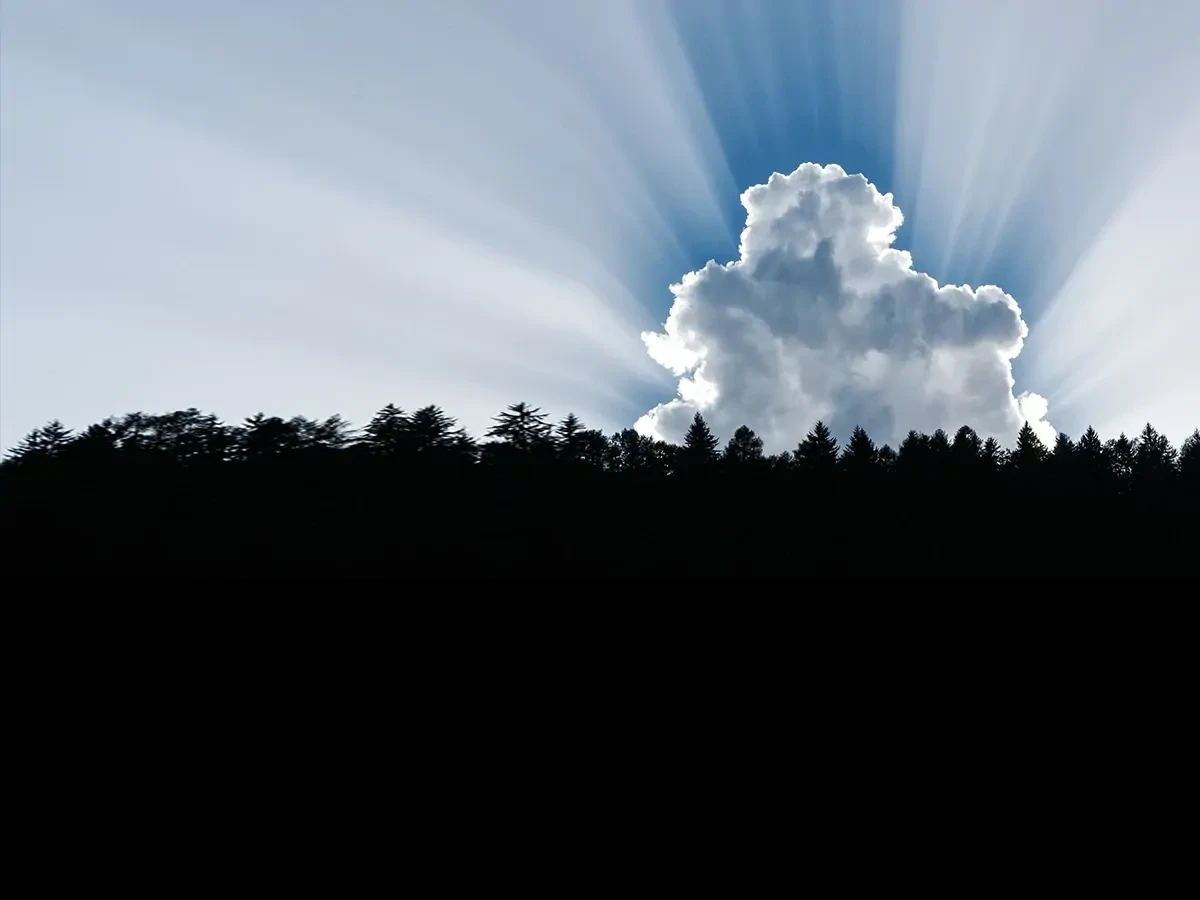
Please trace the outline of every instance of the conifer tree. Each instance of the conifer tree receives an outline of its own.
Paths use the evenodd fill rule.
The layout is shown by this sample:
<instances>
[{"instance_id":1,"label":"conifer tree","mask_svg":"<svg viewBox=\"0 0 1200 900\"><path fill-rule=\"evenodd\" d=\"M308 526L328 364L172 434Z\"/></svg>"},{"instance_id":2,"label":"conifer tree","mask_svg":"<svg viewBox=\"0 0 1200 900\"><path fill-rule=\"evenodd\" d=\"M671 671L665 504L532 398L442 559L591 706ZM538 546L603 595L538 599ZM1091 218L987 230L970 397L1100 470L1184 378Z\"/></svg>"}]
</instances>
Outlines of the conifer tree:
<instances>
[{"instance_id":1,"label":"conifer tree","mask_svg":"<svg viewBox=\"0 0 1200 900\"><path fill-rule=\"evenodd\" d=\"M754 431L747 426L742 425L734 433L725 447L723 458L730 463L737 464L756 463L764 459L764 445L762 439L756 435Z\"/></svg>"},{"instance_id":2,"label":"conifer tree","mask_svg":"<svg viewBox=\"0 0 1200 900\"><path fill-rule=\"evenodd\" d=\"M1076 448L1074 443L1066 433L1061 432L1057 435L1055 444L1047 459L1057 468L1064 469L1070 466L1074 459Z\"/></svg>"},{"instance_id":3,"label":"conifer tree","mask_svg":"<svg viewBox=\"0 0 1200 900\"><path fill-rule=\"evenodd\" d=\"M1104 456L1104 446L1096 430L1089 426L1075 446L1075 461L1082 470L1094 476L1102 475L1107 468Z\"/></svg>"},{"instance_id":4,"label":"conifer tree","mask_svg":"<svg viewBox=\"0 0 1200 900\"><path fill-rule=\"evenodd\" d=\"M9 459L13 465L35 465L47 463L62 454L71 442L72 432L56 418L40 428L34 429L9 453Z\"/></svg>"},{"instance_id":5,"label":"conifer tree","mask_svg":"<svg viewBox=\"0 0 1200 900\"><path fill-rule=\"evenodd\" d=\"M1196 429L1189 437L1184 440L1181 446L1179 456L1179 467L1181 478L1189 484L1200 484L1200 429Z\"/></svg>"},{"instance_id":6,"label":"conifer tree","mask_svg":"<svg viewBox=\"0 0 1200 900\"><path fill-rule=\"evenodd\" d=\"M689 466L705 465L717 461L719 441L712 433L702 415L697 411L685 436L681 457L683 464Z\"/></svg>"},{"instance_id":7,"label":"conifer tree","mask_svg":"<svg viewBox=\"0 0 1200 900\"><path fill-rule=\"evenodd\" d=\"M956 432L950 452L957 466L963 470L970 470L978 461L982 451L982 442L975 430L967 426L963 426Z\"/></svg>"},{"instance_id":8,"label":"conifer tree","mask_svg":"<svg viewBox=\"0 0 1200 900\"><path fill-rule=\"evenodd\" d=\"M1161 434L1148 422L1134 445L1132 464L1133 475L1137 480L1147 482L1162 482L1171 479L1176 473L1178 454L1165 435Z\"/></svg>"},{"instance_id":9,"label":"conifer tree","mask_svg":"<svg viewBox=\"0 0 1200 900\"><path fill-rule=\"evenodd\" d=\"M951 449L949 438L943 429L939 428L929 437L928 447L931 458L931 462L936 465L940 465L950 457Z\"/></svg>"},{"instance_id":10,"label":"conifer tree","mask_svg":"<svg viewBox=\"0 0 1200 900\"><path fill-rule=\"evenodd\" d=\"M456 421L445 413L439 406L429 405L414 412L408 423L407 433L408 443L412 451L424 457L438 456L443 457L451 450L458 447L466 433L456 427Z\"/></svg>"},{"instance_id":11,"label":"conifer tree","mask_svg":"<svg viewBox=\"0 0 1200 900\"><path fill-rule=\"evenodd\" d=\"M849 473L860 475L874 470L877 466L878 453L873 441L862 427L856 426L853 431L850 440L842 452L839 462L842 469Z\"/></svg>"},{"instance_id":12,"label":"conifer tree","mask_svg":"<svg viewBox=\"0 0 1200 900\"><path fill-rule=\"evenodd\" d=\"M404 411L393 404L389 403L377 413L363 429L359 442L368 452L374 455L393 458L403 455L408 448L409 420Z\"/></svg>"},{"instance_id":13,"label":"conifer tree","mask_svg":"<svg viewBox=\"0 0 1200 900\"><path fill-rule=\"evenodd\" d=\"M896 451L888 444L884 444L877 452L877 463L881 472L887 475L892 475L896 472L897 455Z\"/></svg>"},{"instance_id":14,"label":"conifer tree","mask_svg":"<svg viewBox=\"0 0 1200 900\"><path fill-rule=\"evenodd\" d=\"M984 441L980 453L980 461L985 472L993 472L1003 467L1007 462L1007 456L1004 450L995 438L989 437Z\"/></svg>"},{"instance_id":15,"label":"conifer tree","mask_svg":"<svg viewBox=\"0 0 1200 900\"><path fill-rule=\"evenodd\" d=\"M822 421L818 421L797 448L795 459L800 471L812 478L827 478L835 469L838 453L838 446L829 429Z\"/></svg>"},{"instance_id":16,"label":"conifer tree","mask_svg":"<svg viewBox=\"0 0 1200 900\"><path fill-rule=\"evenodd\" d=\"M520 402L510 406L493 419L496 423L487 432L487 437L496 438L519 452L530 452L544 450L551 446L552 426L547 420L547 416L541 410L524 402Z\"/></svg>"},{"instance_id":17,"label":"conifer tree","mask_svg":"<svg viewBox=\"0 0 1200 900\"><path fill-rule=\"evenodd\" d=\"M1134 444L1122 431L1116 439L1110 439L1105 445L1105 454L1109 472L1123 491L1127 489L1132 479L1134 454Z\"/></svg>"},{"instance_id":18,"label":"conifer tree","mask_svg":"<svg viewBox=\"0 0 1200 900\"><path fill-rule=\"evenodd\" d=\"M557 454L561 459L576 462L582 461L586 452L589 432L585 430L579 418L574 413L568 413L557 426L554 433L554 443Z\"/></svg>"},{"instance_id":19,"label":"conifer tree","mask_svg":"<svg viewBox=\"0 0 1200 900\"><path fill-rule=\"evenodd\" d=\"M1009 457L1009 465L1016 471L1026 473L1035 471L1046 460L1048 453L1047 448L1037 436L1027 420L1018 433L1016 445Z\"/></svg>"}]
</instances>

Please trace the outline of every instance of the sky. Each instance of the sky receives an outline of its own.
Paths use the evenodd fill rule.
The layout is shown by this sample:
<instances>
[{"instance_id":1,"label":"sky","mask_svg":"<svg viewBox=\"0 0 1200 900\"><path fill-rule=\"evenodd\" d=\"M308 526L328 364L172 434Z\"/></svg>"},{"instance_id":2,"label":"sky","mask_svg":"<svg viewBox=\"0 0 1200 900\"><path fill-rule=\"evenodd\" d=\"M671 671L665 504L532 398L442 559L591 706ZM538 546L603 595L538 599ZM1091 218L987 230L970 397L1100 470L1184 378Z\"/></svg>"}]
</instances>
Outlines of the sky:
<instances>
[{"instance_id":1,"label":"sky","mask_svg":"<svg viewBox=\"0 0 1200 900\"><path fill-rule=\"evenodd\" d=\"M1105 437L1152 422L1177 443L1200 423L1200 303L1193 269L1200 210L1195 164L1200 157L1200 5L1192 0L1008 0L789 0L508 0L211 1L200 5L128 0L4 0L0 5L0 447L54 417L77 429L111 414L199 407L234 422L254 413L346 417L359 425L389 401L408 409L436 402L478 435L500 409L520 399L609 431L626 426L676 440L695 410L725 439L739 423L758 429L772 450L793 447L819 416L844 440L855 423L892 442L907 430L970 425L1008 442L1026 419L1046 437L1094 425Z\"/></svg>"}]
</instances>

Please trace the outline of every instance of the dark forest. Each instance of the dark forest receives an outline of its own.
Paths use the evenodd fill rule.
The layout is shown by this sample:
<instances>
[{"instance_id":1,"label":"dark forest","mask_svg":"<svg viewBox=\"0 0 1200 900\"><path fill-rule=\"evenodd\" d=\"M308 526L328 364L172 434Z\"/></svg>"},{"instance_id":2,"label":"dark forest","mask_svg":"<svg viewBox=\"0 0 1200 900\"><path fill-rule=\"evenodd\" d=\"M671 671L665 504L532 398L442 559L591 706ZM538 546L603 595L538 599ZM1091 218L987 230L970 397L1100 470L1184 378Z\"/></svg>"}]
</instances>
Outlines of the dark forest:
<instances>
[{"instance_id":1,"label":"dark forest","mask_svg":"<svg viewBox=\"0 0 1200 900\"><path fill-rule=\"evenodd\" d=\"M1191 576L1200 539L1200 430L1177 447L1149 424L1135 437L1102 438L1093 430L1046 447L1026 424L1011 448L981 438L969 427L928 435L910 431L898 447L879 446L860 428L841 446L823 423L816 423L791 452L768 456L751 428L740 427L723 446L698 414L681 446L652 440L629 429L607 436L569 415L557 424L529 404L517 403L499 414L483 440L474 440L436 405L409 413L389 404L358 432L338 416L323 421L255 415L236 427L192 408L163 415L129 414L72 433L56 420L28 435L0 464L0 487L7 569L27 574L381 576L423 579L593 577L856 578L866 576Z\"/></svg>"}]
</instances>

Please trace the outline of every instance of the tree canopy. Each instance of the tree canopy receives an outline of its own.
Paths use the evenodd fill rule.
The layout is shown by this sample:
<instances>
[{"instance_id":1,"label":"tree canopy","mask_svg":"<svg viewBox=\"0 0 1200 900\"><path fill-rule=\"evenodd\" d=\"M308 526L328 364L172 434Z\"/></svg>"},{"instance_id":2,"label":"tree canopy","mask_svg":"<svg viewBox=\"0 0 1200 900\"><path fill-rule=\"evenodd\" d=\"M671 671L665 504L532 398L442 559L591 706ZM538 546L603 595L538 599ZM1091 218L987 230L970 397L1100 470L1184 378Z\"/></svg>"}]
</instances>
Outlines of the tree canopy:
<instances>
[{"instance_id":1,"label":"tree canopy","mask_svg":"<svg viewBox=\"0 0 1200 900\"><path fill-rule=\"evenodd\" d=\"M534 553L546 568L586 574L669 573L781 575L942 574L1006 575L1015 571L1141 573L1186 570L1200 538L1200 429L1175 446L1153 426L1106 440L1090 427L1076 440L1063 433L1047 448L1027 423L1010 449L964 425L953 433L910 431L895 450L856 426L843 448L824 422L816 422L792 452L766 455L763 442L748 425L737 428L724 445L698 413L679 447L627 428L607 436L569 413L554 425L539 408L520 401L499 412L482 440L475 440L441 407L429 404L410 413L390 403L357 430L337 415L323 420L256 414L233 426L196 409L112 417L74 432L56 419L28 434L0 463L6 545L21 562L70 572L135 563L167 570L219 560L231 566L310 565L332 569L405 564L452 576L507 571Z\"/></svg>"}]
</instances>

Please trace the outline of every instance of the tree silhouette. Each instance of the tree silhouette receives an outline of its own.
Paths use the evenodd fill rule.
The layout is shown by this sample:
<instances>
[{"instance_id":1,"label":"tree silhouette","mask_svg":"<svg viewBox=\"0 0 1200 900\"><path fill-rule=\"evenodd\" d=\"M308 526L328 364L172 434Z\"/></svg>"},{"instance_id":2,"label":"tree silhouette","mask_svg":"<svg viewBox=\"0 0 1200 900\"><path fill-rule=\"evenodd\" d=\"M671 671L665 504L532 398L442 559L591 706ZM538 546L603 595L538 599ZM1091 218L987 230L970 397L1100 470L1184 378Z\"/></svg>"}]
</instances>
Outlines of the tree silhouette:
<instances>
[{"instance_id":1,"label":"tree silhouette","mask_svg":"<svg viewBox=\"0 0 1200 900\"><path fill-rule=\"evenodd\" d=\"M346 420L252 415L235 427L196 409L108 417L75 433L56 420L28 434L0 463L0 526L8 565L50 571L182 573L200 568L359 573L413 571L444 579L478 574L508 578L513 559L528 558L564 573L666 575L693 559L705 576L992 573L1003 535L1021 549L1021 572L1121 575L1190 574L1200 540L1200 430L1194 430L1177 449L1149 423L1133 441L1123 435L1106 442L1090 427L1075 441L1061 433L1049 452L1026 422L1010 453L994 435L982 441L973 428L907 434L896 452L856 426L841 453L832 431L819 421L792 453L765 454L764 443L749 426L738 427L721 453L703 416L696 416L681 447L624 429L608 438L569 414L553 430L540 410L520 402L497 416L481 447L440 406L428 405L409 415L391 403L373 416L357 438Z\"/></svg>"},{"instance_id":2,"label":"tree silhouette","mask_svg":"<svg viewBox=\"0 0 1200 900\"><path fill-rule=\"evenodd\" d=\"M260 412L244 421L235 441L236 451L242 459L260 462L274 460L297 453L302 448L302 437L294 421L289 422L277 417L267 417Z\"/></svg>"},{"instance_id":3,"label":"tree silhouette","mask_svg":"<svg viewBox=\"0 0 1200 900\"><path fill-rule=\"evenodd\" d=\"M1093 480L1099 480L1107 471L1108 467L1103 443L1095 429L1089 426L1075 447L1074 459L1078 468Z\"/></svg>"},{"instance_id":4,"label":"tree silhouette","mask_svg":"<svg viewBox=\"0 0 1200 900\"><path fill-rule=\"evenodd\" d=\"M891 475L895 473L897 461L897 453L889 444L885 444L879 448L877 455L877 461L879 470L884 474Z\"/></svg>"},{"instance_id":5,"label":"tree silhouette","mask_svg":"<svg viewBox=\"0 0 1200 900\"><path fill-rule=\"evenodd\" d=\"M665 460L658 443L648 436L640 434L630 427L613 435L609 442L609 452L608 467L611 472L648 473L660 472L665 469Z\"/></svg>"},{"instance_id":6,"label":"tree silhouette","mask_svg":"<svg viewBox=\"0 0 1200 900\"><path fill-rule=\"evenodd\" d=\"M1076 449L1075 444L1067 434L1061 432L1057 435L1055 444L1048 456L1048 460L1057 470L1066 471L1072 466Z\"/></svg>"},{"instance_id":7,"label":"tree silhouette","mask_svg":"<svg viewBox=\"0 0 1200 900\"><path fill-rule=\"evenodd\" d=\"M584 431L582 423L574 413L569 413L558 425L554 433L554 441L559 457L565 459L578 460L581 448L580 437Z\"/></svg>"},{"instance_id":8,"label":"tree silhouette","mask_svg":"<svg viewBox=\"0 0 1200 900\"><path fill-rule=\"evenodd\" d=\"M733 464L755 464L764 460L764 442L747 426L743 425L736 429L726 446L723 455L724 459Z\"/></svg>"},{"instance_id":9,"label":"tree silhouette","mask_svg":"<svg viewBox=\"0 0 1200 900\"><path fill-rule=\"evenodd\" d=\"M1200 482L1200 429L1196 429L1182 444L1179 455L1179 469L1181 477L1186 481L1193 483Z\"/></svg>"},{"instance_id":10,"label":"tree silhouette","mask_svg":"<svg viewBox=\"0 0 1200 900\"><path fill-rule=\"evenodd\" d=\"M552 445L552 427L547 421L547 416L538 408L520 402L510 406L493 419L495 423L487 432L488 437L497 439L520 452L525 453L542 450Z\"/></svg>"},{"instance_id":11,"label":"tree silhouette","mask_svg":"<svg viewBox=\"0 0 1200 900\"><path fill-rule=\"evenodd\" d=\"M956 433L952 443L951 452L956 466L963 471L972 471L981 456L983 448L983 442L973 428L963 425Z\"/></svg>"},{"instance_id":12,"label":"tree silhouette","mask_svg":"<svg viewBox=\"0 0 1200 900\"><path fill-rule=\"evenodd\" d=\"M1127 491L1132 480L1134 464L1134 445L1123 432L1116 438L1105 443L1105 452L1109 472L1122 491Z\"/></svg>"},{"instance_id":13,"label":"tree silhouette","mask_svg":"<svg viewBox=\"0 0 1200 900\"><path fill-rule=\"evenodd\" d=\"M408 440L411 451L424 457L444 457L452 453L469 454L473 444L463 430L457 428L455 420L446 415L442 409L435 405L429 405L414 412L408 423Z\"/></svg>"},{"instance_id":14,"label":"tree silhouette","mask_svg":"<svg viewBox=\"0 0 1200 900\"><path fill-rule=\"evenodd\" d=\"M839 462L841 466L848 474L862 476L875 470L877 466L878 454L874 442L863 428L856 426L853 431L850 440L843 451Z\"/></svg>"},{"instance_id":15,"label":"tree silhouette","mask_svg":"<svg viewBox=\"0 0 1200 900\"><path fill-rule=\"evenodd\" d=\"M1031 473L1037 470L1046 460L1048 452L1045 446L1035 433L1030 424L1026 422L1018 433L1016 445L1009 457L1009 465L1019 473Z\"/></svg>"},{"instance_id":16,"label":"tree silhouette","mask_svg":"<svg viewBox=\"0 0 1200 900\"><path fill-rule=\"evenodd\" d=\"M716 461L717 457L718 440L711 432L701 413L697 412L685 436L683 447L680 456L684 465L691 466L702 466Z\"/></svg>"},{"instance_id":17,"label":"tree silhouette","mask_svg":"<svg viewBox=\"0 0 1200 900\"><path fill-rule=\"evenodd\" d=\"M1133 477L1140 480L1157 483L1167 481L1176 473L1177 453L1165 436L1159 433L1148 422L1134 445L1131 468Z\"/></svg>"},{"instance_id":18,"label":"tree silhouette","mask_svg":"<svg viewBox=\"0 0 1200 900\"><path fill-rule=\"evenodd\" d=\"M806 476L818 480L827 479L833 472L836 466L838 453L838 446L829 429L822 421L818 421L797 448L795 455L795 460L798 467Z\"/></svg>"},{"instance_id":19,"label":"tree silhouette","mask_svg":"<svg viewBox=\"0 0 1200 900\"><path fill-rule=\"evenodd\" d=\"M1007 454L995 438L989 437L983 443L980 454L980 461L984 472L994 472L1007 465Z\"/></svg>"},{"instance_id":20,"label":"tree silhouette","mask_svg":"<svg viewBox=\"0 0 1200 900\"><path fill-rule=\"evenodd\" d=\"M9 459L12 464L27 466L47 463L63 453L70 443L71 433L59 420L53 420L44 426L31 432L10 452Z\"/></svg>"},{"instance_id":21,"label":"tree silhouette","mask_svg":"<svg viewBox=\"0 0 1200 900\"><path fill-rule=\"evenodd\" d=\"M364 428L359 443L370 454L382 457L399 457L405 454L409 446L409 420L404 411L393 404L389 403L377 413Z\"/></svg>"}]
</instances>

